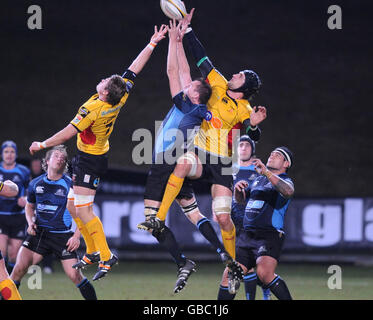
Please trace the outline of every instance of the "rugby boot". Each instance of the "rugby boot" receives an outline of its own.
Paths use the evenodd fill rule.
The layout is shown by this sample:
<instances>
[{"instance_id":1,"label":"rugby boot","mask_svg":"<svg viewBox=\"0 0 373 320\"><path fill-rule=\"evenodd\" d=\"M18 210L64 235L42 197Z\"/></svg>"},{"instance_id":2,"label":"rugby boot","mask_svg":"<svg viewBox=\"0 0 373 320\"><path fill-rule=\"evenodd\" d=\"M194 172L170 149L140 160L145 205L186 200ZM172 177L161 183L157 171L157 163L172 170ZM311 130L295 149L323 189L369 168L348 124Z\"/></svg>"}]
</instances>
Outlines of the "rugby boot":
<instances>
[{"instance_id":1,"label":"rugby boot","mask_svg":"<svg viewBox=\"0 0 373 320\"><path fill-rule=\"evenodd\" d=\"M240 280L234 277L233 273L230 271L228 271L228 292L231 294L236 294L238 291L240 287Z\"/></svg>"},{"instance_id":2,"label":"rugby boot","mask_svg":"<svg viewBox=\"0 0 373 320\"><path fill-rule=\"evenodd\" d=\"M196 264L192 260L186 259L186 261L185 265L179 268L177 276L178 277L175 285L174 292L175 294L179 292L186 286L188 279L193 272L196 272Z\"/></svg>"},{"instance_id":3,"label":"rugby boot","mask_svg":"<svg viewBox=\"0 0 373 320\"><path fill-rule=\"evenodd\" d=\"M109 260L105 261L100 261L97 273L96 273L92 279L94 281L98 280L106 276L107 272L111 270L112 266L113 266L118 263L118 259L119 260L115 255L111 254L111 256Z\"/></svg>"},{"instance_id":4,"label":"rugby boot","mask_svg":"<svg viewBox=\"0 0 373 320\"><path fill-rule=\"evenodd\" d=\"M89 265L99 262L100 258L100 254L99 252L95 252L91 254L87 254L87 252L82 258L82 259L72 266L75 269L83 269L87 267Z\"/></svg>"},{"instance_id":5,"label":"rugby boot","mask_svg":"<svg viewBox=\"0 0 373 320\"><path fill-rule=\"evenodd\" d=\"M243 270L241 267L228 253L224 252L220 254L220 256L222 261L226 266L231 273L232 278L236 279L239 281L243 280L244 274Z\"/></svg>"},{"instance_id":6,"label":"rugby boot","mask_svg":"<svg viewBox=\"0 0 373 320\"><path fill-rule=\"evenodd\" d=\"M152 230L161 231L163 230L165 226L165 222L154 216L150 216L147 220L138 224L137 227L138 229L147 230Z\"/></svg>"}]
</instances>

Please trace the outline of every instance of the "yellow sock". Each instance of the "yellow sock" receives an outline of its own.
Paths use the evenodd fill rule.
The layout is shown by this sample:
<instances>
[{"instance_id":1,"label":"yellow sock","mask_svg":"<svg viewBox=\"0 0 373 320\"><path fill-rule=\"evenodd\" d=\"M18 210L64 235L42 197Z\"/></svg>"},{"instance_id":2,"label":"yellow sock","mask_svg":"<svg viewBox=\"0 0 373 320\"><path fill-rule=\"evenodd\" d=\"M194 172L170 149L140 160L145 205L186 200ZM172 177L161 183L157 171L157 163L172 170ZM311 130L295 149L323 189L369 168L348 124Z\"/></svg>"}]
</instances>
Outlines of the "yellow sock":
<instances>
[{"instance_id":1,"label":"yellow sock","mask_svg":"<svg viewBox=\"0 0 373 320\"><path fill-rule=\"evenodd\" d=\"M100 253L100 257L101 261L106 261L110 259L111 253L111 252L108 246L104 232L103 226L99 218L97 216L91 220L87 223L86 222L85 226L89 234L93 240L94 242L95 247Z\"/></svg>"},{"instance_id":2,"label":"yellow sock","mask_svg":"<svg viewBox=\"0 0 373 320\"><path fill-rule=\"evenodd\" d=\"M224 246L228 254L234 259L235 259L235 247L236 231L235 227L233 224L233 229L229 231L223 231L225 230L221 229L222 238Z\"/></svg>"},{"instance_id":3,"label":"yellow sock","mask_svg":"<svg viewBox=\"0 0 373 320\"><path fill-rule=\"evenodd\" d=\"M81 219L77 217L78 218L74 218L74 220L85 242L86 248L86 252L87 254L91 254L97 251L93 240L84 224L81 220Z\"/></svg>"},{"instance_id":4,"label":"yellow sock","mask_svg":"<svg viewBox=\"0 0 373 320\"><path fill-rule=\"evenodd\" d=\"M0 292L4 300L22 300L22 299L14 282L9 278L0 282Z\"/></svg>"},{"instance_id":5,"label":"yellow sock","mask_svg":"<svg viewBox=\"0 0 373 320\"><path fill-rule=\"evenodd\" d=\"M166 219L167 213L172 203L175 199L180 191L184 181L184 178L180 178L176 176L173 174L171 174L168 181L159 210L157 214L157 218L164 221Z\"/></svg>"}]
</instances>

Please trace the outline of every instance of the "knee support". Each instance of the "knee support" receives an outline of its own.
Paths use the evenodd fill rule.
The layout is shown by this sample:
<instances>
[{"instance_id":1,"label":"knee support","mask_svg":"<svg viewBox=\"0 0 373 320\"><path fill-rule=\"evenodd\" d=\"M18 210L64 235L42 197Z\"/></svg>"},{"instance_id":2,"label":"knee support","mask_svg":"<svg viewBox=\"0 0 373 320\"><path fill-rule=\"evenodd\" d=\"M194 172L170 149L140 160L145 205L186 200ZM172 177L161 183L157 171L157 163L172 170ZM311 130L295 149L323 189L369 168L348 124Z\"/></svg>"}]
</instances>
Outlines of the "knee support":
<instances>
[{"instance_id":1,"label":"knee support","mask_svg":"<svg viewBox=\"0 0 373 320\"><path fill-rule=\"evenodd\" d=\"M145 206L144 210L144 214L147 221L151 216L156 216L158 212L159 208L147 206Z\"/></svg>"},{"instance_id":2,"label":"knee support","mask_svg":"<svg viewBox=\"0 0 373 320\"><path fill-rule=\"evenodd\" d=\"M228 196L218 196L214 198L212 202L212 207L213 211L216 215L225 214L229 214L231 213L232 201L232 197Z\"/></svg>"},{"instance_id":3,"label":"knee support","mask_svg":"<svg viewBox=\"0 0 373 320\"><path fill-rule=\"evenodd\" d=\"M87 207L93 205L94 199L94 195L79 195L75 194L74 197L74 203L75 207Z\"/></svg>"},{"instance_id":4,"label":"knee support","mask_svg":"<svg viewBox=\"0 0 373 320\"><path fill-rule=\"evenodd\" d=\"M185 161L191 164L191 168L187 176L187 177L191 177L195 176L197 172L198 164L197 160L194 154L195 153L188 152L184 154L179 158L178 157L177 163L180 164L184 163Z\"/></svg>"}]
</instances>

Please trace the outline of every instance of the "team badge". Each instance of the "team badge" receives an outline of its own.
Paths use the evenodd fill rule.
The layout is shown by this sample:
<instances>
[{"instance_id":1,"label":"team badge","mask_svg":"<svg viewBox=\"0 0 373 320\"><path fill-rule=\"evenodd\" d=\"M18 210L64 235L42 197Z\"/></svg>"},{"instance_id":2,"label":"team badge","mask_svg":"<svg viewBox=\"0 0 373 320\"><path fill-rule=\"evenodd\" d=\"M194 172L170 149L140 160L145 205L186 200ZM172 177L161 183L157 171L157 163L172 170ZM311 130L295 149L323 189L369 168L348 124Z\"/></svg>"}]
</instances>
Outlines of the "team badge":
<instances>
[{"instance_id":1,"label":"team badge","mask_svg":"<svg viewBox=\"0 0 373 320\"><path fill-rule=\"evenodd\" d=\"M79 114L79 116L80 114L82 118L86 117L88 115L89 111L87 108L83 107L81 107L78 112Z\"/></svg>"},{"instance_id":2,"label":"team badge","mask_svg":"<svg viewBox=\"0 0 373 320\"><path fill-rule=\"evenodd\" d=\"M209 111L207 111L205 116L205 120L208 121L210 121L211 120L213 116L211 112Z\"/></svg>"}]
</instances>

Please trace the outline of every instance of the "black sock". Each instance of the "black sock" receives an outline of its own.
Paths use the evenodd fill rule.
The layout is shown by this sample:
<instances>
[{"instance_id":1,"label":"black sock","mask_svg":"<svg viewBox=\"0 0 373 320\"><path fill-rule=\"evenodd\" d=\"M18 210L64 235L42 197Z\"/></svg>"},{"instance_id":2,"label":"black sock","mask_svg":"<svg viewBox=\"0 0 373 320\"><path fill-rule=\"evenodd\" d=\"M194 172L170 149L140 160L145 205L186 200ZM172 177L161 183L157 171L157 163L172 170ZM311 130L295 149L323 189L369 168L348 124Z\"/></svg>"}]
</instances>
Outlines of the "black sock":
<instances>
[{"instance_id":1,"label":"black sock","mask_svg":"<svg viewBox=\"0 0 373 320\"><path fill-rule=\"evenodd\" d=\"M77 286L85 300L97 300L97 298L96 293L94 288L87 278L84 278Z\"/></svg>"},{"instance_id":2,"label":"black sock","mask_svg":"<svg viewBox=\"0 0 373 320\"><path fill-rule=\"evenodd\" d=\"M206 219L205 217L198 221L196 226L197 226L200 232L211 244L216 250L219 253L224 252L225 250L218 237L210 222L207 218Z\"/></svg>"},{"instance_id":3,"label":"black sock","mask_svg":"<svg viewBox=\"0 0 373 320\"><path fill-rule=\"evenodd\" d=\"M273 281L264 287L265 288L269 288L274 295L280 300L292 300L290 293L286 284L279 275Z\"/></svg>"},{"instance_id":4,"label":"black sock","mask_svg":"<svg viewBox=\"0 0 373 320\"><path fill-rule=\"evenodd\" d=\"M217 300L233 300L235 298L236 294L230 294L227 287L220 285L219 288Z\"/></svg>"},{"instance_id":5,"label":"black sock","mask_svg":"<svg viewBox=\"0 0 373 320\"><path fill-rule=\"evenodd\" d=\"M165 226L163 230L159 232L160 231L157 231L153 230L152 234L158 241L158 242L164 246L174 259L178 266L179 267L184 266L186 262L186 258L185 257L182 253L172 231L166 226Z\"/></svg>"},{"instance_id":6,"label":"black sock","mask_svg":"<svg viewBox=\"0 0 373 320\"><path fill-rule=\"evenodd\" d=\"M257 274L254 272L252 272L245 275L244 280L243 278L244 283L246 298L248 300L255 300L257 283Z\"/></svg>"}]
</instances>

